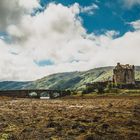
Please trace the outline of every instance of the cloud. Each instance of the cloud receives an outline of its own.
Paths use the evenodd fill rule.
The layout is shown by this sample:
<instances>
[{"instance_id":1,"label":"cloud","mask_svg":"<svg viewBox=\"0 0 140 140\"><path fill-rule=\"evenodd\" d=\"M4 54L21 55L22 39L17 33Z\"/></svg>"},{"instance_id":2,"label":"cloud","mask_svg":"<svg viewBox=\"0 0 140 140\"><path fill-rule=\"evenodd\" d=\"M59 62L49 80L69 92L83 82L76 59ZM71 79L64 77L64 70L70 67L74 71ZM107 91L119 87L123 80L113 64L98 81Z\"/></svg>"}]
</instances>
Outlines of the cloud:
<instances>
[{"instance_id":1,"label":"cloud","mask_svg":"<svg viewBox=\"0 0 140 140\"><path fill-rule=\"evenodd\" d=\"M140 20L136 20L138 21L134 21L130 23L129 24L136 30L140 30Z\"/></svg>"},{"instance_id":2,"label":"cloud","mask_svg":"<svg viewBox=\"0 0 140 140\"><path fill-rule=\"evenodd\" d=\"M9 0L11 1L7 0L0 0L0 30L3 30L4 31L7 26L11 24L18 24L16 23L20 22L21 19L24 14L25 13L29 13L31 12L33 8L40 7L39 2L36 0Z\"/></svg>"},{"instance_id":3,"label":"cloud","mask_svg":"<svg viewBox=\"0 0 140 140\"><path fill-rule=\"evenodd\" d=\"M18 27L14 25L9 25L7 28L7 33L8 31L9 35L17 37L22 37L23 35L23 34L20 30L19 28L18 30Z\"/></svg>"},{"instance_id":4,"label":"cloud","mask_svg":"<svg viewBox=\"0 0 140 140\"><path fill-rule=\"evenodd\" d=\"M106 36L110 37L111 38L116 38L119 34L119 32L118 31L110 30L111 31L107 31L105 32Z\"/></svg>"},{"instance_id":5,"label":"cloud","mask_svg":"<svg viewBox=\"0 0 140 140\"><path fill-rule=\"evenodd\" d=\"M82 20L79 16L80 11L80 7L77 3L68 7L64 6L61 4L50 3L43 12L39 13L34 16L26 13L22 14L19 22L13 23L8 24L5 28L8 34L11 38L11 43L6 43L2 36L0 39L0 80L34 80L53 73L60 72L82 70L87 70L96 67L101 66L114 65L118 62L125 63L139 64L139 60L140 58L138 54L140 50L139 46L140 42L140 32L137 28L132 32L128 32L124 35L120 37L116 38L119 32L113 31L107 31L103 34L99 35L95 35L94 33L88 34L82 24ZM40 66L40 62L41 63L46 61L51 63L51 65L47 65ZM134 28L140 22L135 20L135 24L130 23Z\"/></svg>"},{"instance_id":6,"label":"cloud","mask_svg":"<svg viewBox=\"0 0 140 140\"><path fill-rule=\"evenodd\" d=\"M129 9L136 5L139 5L140 4L140 0L123 0L124 6Z\"/></svg>"},{"instance_id":7,"label":"cloud","mask_svg":"<svg viewBox=\"0 0 140 140\"><path fill-rule=\"evenodd\" d=\"M73 55L69 53L67 54L71 56L65 56L64 51L70 49L65 49L66 45L70 42L76 42L76 40L80 40L86 32L84 28L82 27L80 19L77 18L77 14L79 13L78 6L76 4L70 7L66 7L60 4L56 5L57 4L49 4L45 11L36 15L37 16L32 16L25 14L21 18L19 23L9 25L6 29L9 35L12 39L12 44L7 44L1 39L2 44L1 45L3 49L6 45L7 50L3 52L1 58L3 61L0 66L5 69L5 63L7 63L7 70L0 73L2 80L10 79L17 80L15 79L30 80L42 77L45 71L45 75L55 71L49 67L41 68L34 63L36 61L38 62L44 60L50 60L55 62L56 66L60 67L61 63L68 63L67 60L71 60ZM28 69L30 75L24 76L23 72L27 70ZM7 75L8 72L11 75ZM0 50L1 54L3 51Z\"/></svg>"},{"instance_id":8,"label":"cloud","mask_svg":"<svg viewBox=\"0 0 140 140\"><path fill-rule=\"evenodd\" d=\"M92 5L83 7L81 5L80 9L81 13L86 13L90 15L93 15L95 11L96 10L100 8L95 4L93 3Z\"/></svg>"},{"instance_id":9,"label":"cloud","mask_svg":"<svg viewBox=\"0 0 140 140\"><path fill-rule=\"evenodd\" d=\"M33 8L41 7L39 3L39 0L29 0L31 1L27 0L18 0L18 2L19 6L24 8L28 11L32 11Z\"/></svg>"}]
</instances>

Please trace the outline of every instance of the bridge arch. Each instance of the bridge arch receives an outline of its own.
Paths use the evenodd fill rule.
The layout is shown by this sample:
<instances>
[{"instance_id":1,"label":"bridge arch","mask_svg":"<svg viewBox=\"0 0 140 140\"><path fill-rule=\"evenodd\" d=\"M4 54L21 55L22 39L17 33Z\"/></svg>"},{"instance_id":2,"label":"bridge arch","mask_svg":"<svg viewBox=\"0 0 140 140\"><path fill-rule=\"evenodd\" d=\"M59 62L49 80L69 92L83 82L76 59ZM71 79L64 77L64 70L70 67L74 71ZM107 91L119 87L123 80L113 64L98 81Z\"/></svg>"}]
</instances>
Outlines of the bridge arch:
<instances>
[{"instance_id":1,"label":"bridge arch","mask_svg":"<svg viewBox=\"0 0 140 140\"><path fill-rule=\"evenodd\" d=\"M42 96L49 96L51 98L56 98L66 96L71 94L67 91L55 90L39 89L30 89L24 90L24 89L22 90L1 90L0 92L0 96L16 97L21 98L30 98L32 94L33 95L35 96L33 97L40 98Z\"/></svg>"}]
</instances>

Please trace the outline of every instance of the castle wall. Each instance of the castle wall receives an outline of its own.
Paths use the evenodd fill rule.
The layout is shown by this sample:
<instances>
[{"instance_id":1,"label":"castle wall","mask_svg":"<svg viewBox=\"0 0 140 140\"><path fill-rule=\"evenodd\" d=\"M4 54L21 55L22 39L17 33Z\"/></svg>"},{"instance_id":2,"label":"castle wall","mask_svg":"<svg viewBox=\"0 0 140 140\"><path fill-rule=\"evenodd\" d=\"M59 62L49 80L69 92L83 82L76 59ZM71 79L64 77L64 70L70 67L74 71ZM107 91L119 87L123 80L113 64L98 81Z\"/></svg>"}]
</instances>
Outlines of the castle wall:
<instances>
[{"instance_id":1,"label":"castle wall","mask_svg":"<svg viewBox=\"0 0 140 140\"><path fill-rule=\"evenodd\" d=\"M119 62L115 68L114 67L113 74L113 80L116 85L119 84L135 84L135 71L134 66L131 66L127 64L128 65L120 65Z\"/></svg>"},{"instance_id":2,"label":"castle wall","mask_svg":"<svg viewBox=\"0 0 140 140\"><path fill-rule=\"evenodd\" d=\"M132 70L127 70L126 73L125 77L126 79L126 84L135 84L134 71Z\"/></svg>"}]
</instances>

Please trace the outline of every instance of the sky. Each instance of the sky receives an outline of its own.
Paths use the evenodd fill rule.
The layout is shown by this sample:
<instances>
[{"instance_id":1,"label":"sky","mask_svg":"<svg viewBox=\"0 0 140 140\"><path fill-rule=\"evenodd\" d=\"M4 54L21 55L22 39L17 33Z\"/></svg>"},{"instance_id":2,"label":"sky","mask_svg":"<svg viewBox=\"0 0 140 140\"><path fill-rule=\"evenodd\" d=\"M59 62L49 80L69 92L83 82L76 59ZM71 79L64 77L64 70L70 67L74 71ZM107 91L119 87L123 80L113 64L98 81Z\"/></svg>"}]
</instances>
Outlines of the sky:
<instances>
[{"instance_id":1,"label":"sky","mask_svg":"<svg viewBox=\"0 0 140 140\"><path fill-rule=\"evenodd\" d=\"M140 48L140 0L116 0L118 1L110 0L29 0L1 0L0 3L0 81L29 81L38 79L53 73L77 71L83 71L99 67L116 65L116 63L140 65L140 54L139 56Z\"/></svg>"}]
</instances>

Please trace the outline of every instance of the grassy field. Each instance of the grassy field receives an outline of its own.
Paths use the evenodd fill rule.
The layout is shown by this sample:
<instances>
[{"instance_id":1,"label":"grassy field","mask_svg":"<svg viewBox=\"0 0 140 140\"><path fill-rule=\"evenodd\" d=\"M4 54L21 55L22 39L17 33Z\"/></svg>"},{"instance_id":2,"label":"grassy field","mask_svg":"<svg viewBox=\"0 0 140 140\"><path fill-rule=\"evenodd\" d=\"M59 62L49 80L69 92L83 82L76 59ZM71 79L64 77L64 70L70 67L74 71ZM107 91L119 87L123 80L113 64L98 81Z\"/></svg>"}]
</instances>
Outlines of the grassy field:
<instances>
[{"instance_id":1,"label":"grassy field","mask_svg":"<svg viewBox=\"0 0 140 140\"><path fill-rule=\"evenodd\" d=\"M140 96L136 96L128 97L130 96L100 97L89 97L70 99L45 100L33 99L22 99L0 98L0 140L140 140Z\"/></svg>"}]
</instances>

